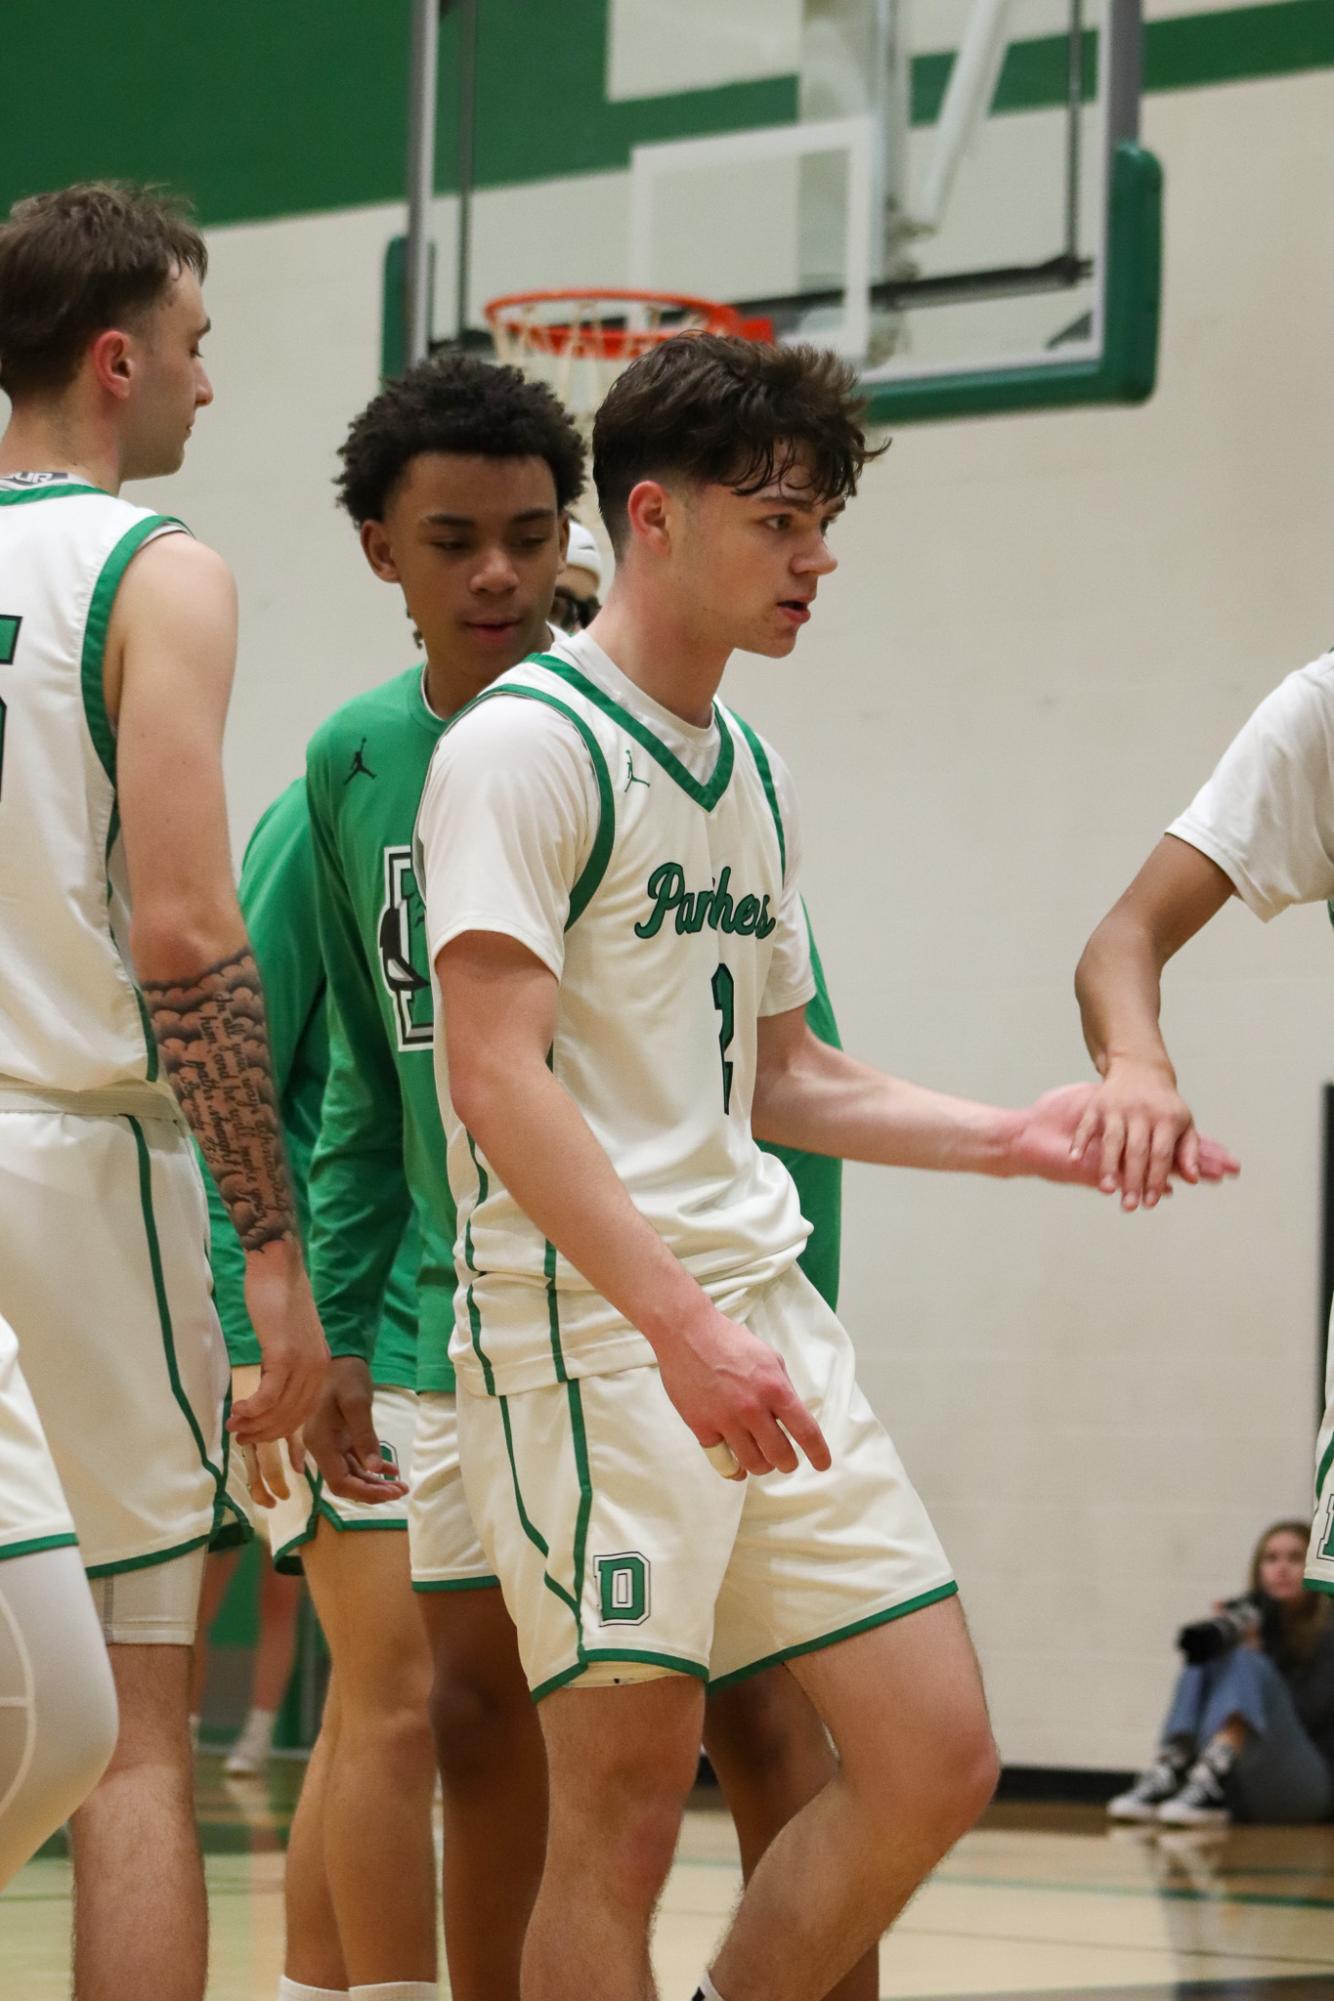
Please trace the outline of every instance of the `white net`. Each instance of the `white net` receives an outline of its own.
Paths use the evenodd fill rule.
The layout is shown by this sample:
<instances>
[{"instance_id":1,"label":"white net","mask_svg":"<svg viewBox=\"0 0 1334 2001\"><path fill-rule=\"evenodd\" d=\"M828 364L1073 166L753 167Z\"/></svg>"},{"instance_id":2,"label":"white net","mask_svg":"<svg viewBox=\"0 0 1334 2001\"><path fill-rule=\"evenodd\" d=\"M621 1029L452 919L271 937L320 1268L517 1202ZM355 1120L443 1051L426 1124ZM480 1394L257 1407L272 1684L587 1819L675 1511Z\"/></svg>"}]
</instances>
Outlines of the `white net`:
<instances>
[{"instance_id":1,"label":"white net","mask_svg":"<svg viewBox=\"0 0 1334 2001\"><path fill-rule=\"evenodd\" d=\"M571 288L490 300L485 309L498 359L545 383L580 424L587 429L614 380L632 361L668 339L684 333L706 331L737 333L743 330L739 315L730 306L675 294Z\"/></svg>"}]
</instances>

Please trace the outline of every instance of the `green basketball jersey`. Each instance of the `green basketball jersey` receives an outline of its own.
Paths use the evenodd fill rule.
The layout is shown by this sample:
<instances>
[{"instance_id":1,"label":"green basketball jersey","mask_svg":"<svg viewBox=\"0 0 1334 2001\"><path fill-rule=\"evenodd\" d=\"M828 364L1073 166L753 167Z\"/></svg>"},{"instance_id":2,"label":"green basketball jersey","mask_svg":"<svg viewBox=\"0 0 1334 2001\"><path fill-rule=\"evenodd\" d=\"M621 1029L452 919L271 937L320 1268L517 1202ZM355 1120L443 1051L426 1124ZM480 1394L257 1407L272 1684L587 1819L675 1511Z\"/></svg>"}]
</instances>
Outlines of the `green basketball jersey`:
<instances>
[{"instance_id":1,"label":"green basketball jersey","mask_svg":"<svg viewBox=\"0 0 1334 2001\"><path fill-rule=\"evenodd\" d=\"M315 917L314 863L305 785L300 780L287 787L261 818L246 849L239 889L241 905L264 987L273 1067L303 1242L309 1242L310 1208L307 1183L330 1063L326 984ZM390 1270L371 1350L366 1351L377 1385L413 1387L416 1379L416 1245L400 1229L391 1247ZM233 1367L258 1362L261 1354L244 1302L244 1253L206 1167L215 1299ZM333 1344L334 1354L350 1352Z\"/></svg>"},{"instance_id":2,"label":"green basketball jersey","mask_svg":"<svg viewBox=\"0 0 1334 2001\"><path fill-rule=\"evenodd\" d=\"M453 1318L455 1213L443 1172L444 1141L432 1074L433 1010L421 904L410 859L414 821L427 766L446 724L426 706L422 667L415 667L344 705L315 733L308 750L307 787L313 842L314 900L330 1001L330 1071L311 1174L311 1267L317 1302L333 1352L368 1353L399 1235L409 1215L417 1228L418 1389L431 1392L454 1388L447 1347Z\"/></svg>"}]
</instances>

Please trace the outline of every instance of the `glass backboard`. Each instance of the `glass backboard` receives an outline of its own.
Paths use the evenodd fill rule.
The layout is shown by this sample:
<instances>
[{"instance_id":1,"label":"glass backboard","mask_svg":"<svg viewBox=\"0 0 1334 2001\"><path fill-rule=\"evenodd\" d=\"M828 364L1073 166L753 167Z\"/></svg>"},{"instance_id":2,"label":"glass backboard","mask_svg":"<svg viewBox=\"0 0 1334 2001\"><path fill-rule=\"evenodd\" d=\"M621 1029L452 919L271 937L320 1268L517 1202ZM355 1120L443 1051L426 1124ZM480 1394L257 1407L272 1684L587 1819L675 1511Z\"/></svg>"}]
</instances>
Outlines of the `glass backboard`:
<instances>
[{"instance_id":1,"label":"glass backboard","mask_svg":"<svg viewBox=\"0 0 1334 2001\"><path fill-rule=\"evenodd\" d=\"M706 0L587 0L578 120L583 172L550 171L437 199L430 224L437 252L432 335L479 344L487 298L545 286L636 287L721 299L773 328L775 338L825 342L854 362L883 423L1065 403L1142 400L1153 388L1158 322L1161 172L1137 140L1141 22L1136 0ZM441 92L463 90L477 130L499 110L488 101L487 9L476 9L472 75L441 65Z\"/></svg>"}]
</instances>

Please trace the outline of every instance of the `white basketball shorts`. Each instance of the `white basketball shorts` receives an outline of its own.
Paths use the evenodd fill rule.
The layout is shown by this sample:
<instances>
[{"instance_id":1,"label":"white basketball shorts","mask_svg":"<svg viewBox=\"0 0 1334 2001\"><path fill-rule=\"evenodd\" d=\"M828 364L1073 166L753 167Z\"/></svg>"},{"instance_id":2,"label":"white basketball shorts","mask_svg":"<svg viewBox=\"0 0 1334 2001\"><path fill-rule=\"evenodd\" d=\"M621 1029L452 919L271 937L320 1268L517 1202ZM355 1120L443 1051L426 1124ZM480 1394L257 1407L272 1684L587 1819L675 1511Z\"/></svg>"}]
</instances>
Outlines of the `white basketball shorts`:
<instances>
[{"instance_id":1,"label":"white basketball shorts","mask_svg":"<svg viewBox=\"0 0 1334 2001\"><path fill-rule=\"evenodd\" d=\"M20 1368L18 1344L10 1325L0 1319L0 1559L26 1555L44 1549L70 1545L77 1541L73 1522L35 1406Z\"/></svg>"},{"instance_id":2,"label":"white basketball shorts","mask_svg":"<svg viewBox=\"0 0 1334 2001\"><path fill-rule=\"evenodd\" d=\"M566 1684L596 1685L678 1671L721 1686L949 1597L956 1589L945 1554L884 1430L857 1385L850 1338L810 1282L795 1267L766 1287L748 1318L749 1328L784 1357L796 1390L822 1425L834 1461L829 1472L815 1472L803 1457L794 1474L726 1482L716 1471L667 1398L657 1368L644 1366L493 1399L461 1393L463 1477L470 1507L517 1629L525 1672L536 1699Z\"/></svg>"},{"instance_id":3,"label":"white basketball shorts","mask_svg":"<svg viewBox=\"0 0 1334 2001\"><path fill-rule=\"evenodd\" d=\"M0 1101L0 1311L20 1333L23 1372L42 1423L90 1577L143 1568L248 1533L225 1496L227 1446L223 1417L230 1370L210 1286L207 1209L192 1146L172 1101L144 1091L134 1116L10 1108Z\"/></svg>"},{"instance_id":4,"label":"white basketball shorts","mask_svg":"<svg viewBox=\"0 0 1334 2001\"><path fill-rule=\"evenodd\" d=\"M418 1398L418 1430L408 1509L408 1521L413 1589L419 1592L455 1591L494 1587L500 1582L484 1551L465 1496L460 1465L458 1403L453 1393L421 1392Z\"/></svg>"},{"instance_id":5,"label":"white basketball shorts","mask_svg":"<svg viewBox=\"0 0 1334 2001\"><path fill-rule=\"evenodd\" d=\"M329 1489L312 1461L308 1460L304 1475L292 1483L292 1494L269 1510L252 1507L253 1518L270 1540L275 1568L284 1573L301 1572L301 1548L313 1538L322 1519L338 1531L407 1531L406 1502L398 1501L378 1505L340 1497ZM382 1457L396 1465L403 1479L412 1482L418 1399L413 1390L396 1386L376 1388L373 1393L372 1414Z\"/></svg>"}]
</instances>

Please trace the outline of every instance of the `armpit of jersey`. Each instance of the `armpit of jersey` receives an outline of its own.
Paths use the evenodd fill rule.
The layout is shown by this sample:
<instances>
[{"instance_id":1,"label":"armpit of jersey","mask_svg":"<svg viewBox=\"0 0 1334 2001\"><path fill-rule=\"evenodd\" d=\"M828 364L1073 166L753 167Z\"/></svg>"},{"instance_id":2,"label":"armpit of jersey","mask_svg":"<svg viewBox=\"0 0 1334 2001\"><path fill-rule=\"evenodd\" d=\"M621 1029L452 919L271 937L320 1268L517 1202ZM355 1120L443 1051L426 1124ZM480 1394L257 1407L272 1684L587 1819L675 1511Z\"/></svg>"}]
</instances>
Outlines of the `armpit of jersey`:
<instances>
[{"instance_id":1,"label":"armpit of jersey","mask_svg":"<svg viewBox=\"0 0 1334 2001\"><path fill-rule=\"evenodd\" d=\"M502 694L482 701L449 730L436 749L423 794L416 830L423 861L428 946L432 962L450 940L469 930L491 930L518 939L559 977L564 961L564 933L572 890L588 860L599 825L599 797L591 760L574 727L559 712L541 703Z\"/></svg>"}]
</instances>

